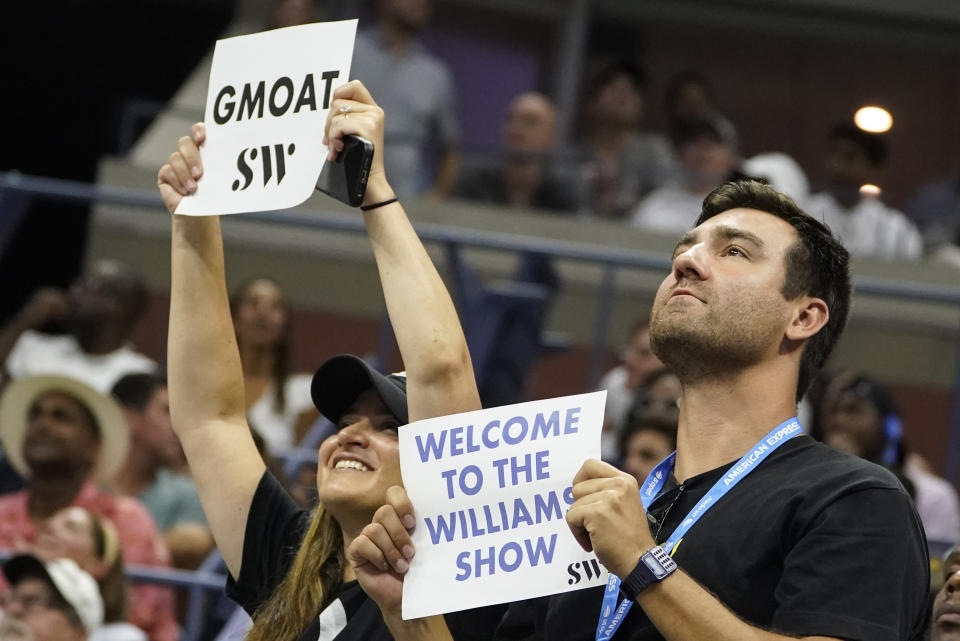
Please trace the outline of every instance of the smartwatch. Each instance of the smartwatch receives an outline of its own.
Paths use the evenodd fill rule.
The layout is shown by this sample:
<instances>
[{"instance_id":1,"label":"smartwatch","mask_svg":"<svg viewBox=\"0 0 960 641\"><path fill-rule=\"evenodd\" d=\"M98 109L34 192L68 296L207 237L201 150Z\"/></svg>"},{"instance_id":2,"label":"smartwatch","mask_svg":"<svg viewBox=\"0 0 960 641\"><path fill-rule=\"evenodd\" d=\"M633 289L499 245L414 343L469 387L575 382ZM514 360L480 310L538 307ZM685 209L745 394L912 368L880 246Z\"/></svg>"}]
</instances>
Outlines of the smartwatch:
<instances>
[{"instance_id":1,"label":"smartwatch","mask_svg":"<svg viewBox=\"0 0 960 641\"><path fill-rule=\"evenodd\" d=\"M652 585L664 579L677 570L678 566L662 547L656 545L642 554L635 568L621 581L620 590L630 601L635 601L640 592Z\"/></svg>"}]
</instances>

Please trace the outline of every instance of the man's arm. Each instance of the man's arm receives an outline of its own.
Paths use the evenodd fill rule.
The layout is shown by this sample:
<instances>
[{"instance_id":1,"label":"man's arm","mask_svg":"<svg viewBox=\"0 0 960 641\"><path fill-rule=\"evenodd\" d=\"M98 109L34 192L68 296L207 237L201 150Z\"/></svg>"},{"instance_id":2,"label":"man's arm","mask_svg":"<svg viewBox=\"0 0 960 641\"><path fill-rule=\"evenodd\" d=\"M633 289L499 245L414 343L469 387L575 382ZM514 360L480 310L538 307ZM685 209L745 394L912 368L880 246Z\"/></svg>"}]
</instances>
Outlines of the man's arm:
<instances>
[{"instance_id":1,"label":"man's arm","mask_svg":"<svg viewBox=\"0 0 960 641\"><path fill-rule=\"evenodd\" d=\"M678 570L662 581L642 591L636 600L663 636L669 641L785 641L798 639L758 628L740 619L713 595L682 571ZM806 641L840 641L833 637L809 636L800 638Z\"/></svg>"},{"instance_id":2,"label":"man's arm","mask_svg":"<svg viewBox=\"0 0 960 641\"><path fill-rule=\"evenodd\" d=\"M574 478L573 491L575 501L565 517L573 533L585 550L594 551L605 567L622 579L629 575L640 560L641 555L655 545L634 477L598 460L588 460ZM783 641L795 638L767 631L741 620L712 594L679 569L661 582L642 591L636 600L660 632L669 641ZM832 637L801 637L807 641L839 641Z\"/></svg>"}]
</instances>

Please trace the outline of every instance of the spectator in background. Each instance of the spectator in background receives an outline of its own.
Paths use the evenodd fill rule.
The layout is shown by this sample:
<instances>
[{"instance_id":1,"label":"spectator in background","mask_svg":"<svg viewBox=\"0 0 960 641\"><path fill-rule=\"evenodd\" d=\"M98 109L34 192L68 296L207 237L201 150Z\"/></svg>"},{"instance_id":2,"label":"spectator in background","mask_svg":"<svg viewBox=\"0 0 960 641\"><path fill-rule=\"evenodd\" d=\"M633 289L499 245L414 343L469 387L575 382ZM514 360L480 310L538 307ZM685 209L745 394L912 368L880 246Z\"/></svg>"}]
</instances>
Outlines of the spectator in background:
<instances>
[{"instance_id":1,"label":"spectator in background","mask_svg":"<svg viewBox=\"0 0 960 641\"><path fill-rule=\"evenodd\" d=\"M103 605L96 583L90 575L82 570L70 558L44 562L30 554L11 557L3 566L3 573L11 587L0 596L0 638L4 641L86 641L103 622Z\"/></svg>"},{"instance_id":2,"label":"spectator in background","mask_svg":"<svg viewBox=\"0 0 960 641\"><path fill-rule=\"evenodd\" d=\"M124 459L128 446L127 427L120 409L114 401L79 381L59 376L38 376L19 380L9 385L0 399L0 437L11 462L26 480L26 490L0 497L0 549L13 549L16 545L31 544L37 539L37 526L65 507L79 506L111 521L118 533L122 554L127 562L146 565L169 566L168 553L148 511L136 500L107 492L96 485L112 478ZM177 625L174 616L172 591L155 585L142 584L131 588L129 621L143 629L153 641L173 641L177 636Z\"/></svg>"},{"instance_id":3,"label":"spectator in background","mask_svg":"<svg viewBox=\"0 0 960 641\"><path fill-rule=\"evenodd\" d=\"M123 375L130 372L153 372L158 364L130 347L130 337L147 303L147 287L140 277L116 261L103 260L95 263L65 292L54 289L41 289L0 332L0 358L11 377L17 379L40 374L56 374L81 380L103 393L108 393L113 384ZM37 331L61 321L64 333L53 335Z\"/></svg>"},{"instance_id":4,"label":"spectator in background","mask_svg":"<svg viewBox=\"0 0 960 641\"><path fill-rule=\"evenodd\" d=\"M171 424L167 386L164 378L154 374L130 374L119 380L113 389L113 396L120 403L130 433L130 445L128 453L110 486L121 495L138 498L150 512L169 549L173 567L196 570L214 547L194 483L190 478L173 472L169 467L183 460L183 451Z\"/></svg>"},{"instance_id":5,"label":"spectator in background","mask_svg":"<svg viewBox=\"0 0 960 641\"><path fill-rule=\"evenodd\" d=\"M552 158L557 138L557 115L554 106L548 98L538 92L526 92L511 100L501 134L502 155L495 160L469 167L462 173L453 191L452 196L471 200L508 205L512 207L532 208L561 212L576 212L579 207L579 194L572 176L561 175Z\"/></svg>"},{"instance_id":6,"label":"spectator in background","mask_svg":"<svg viewBox=\"0 0 960 641\"><path fill-rule=\"evenodd\" d=\"M584 206L587 215L616 220L623 220L640 197L649 191L673 180L676 175L676 162L667 140L659 134L644 132L640 129L644 106L644 78L639 68L628 62L620 61L600 67L587 82L581 113L581 130L584 134L576 154L581 157L581 171L585 189Z\"/></svg>"},{"instance_id":7,"label":"spectator in background","mask_svg":"<svg viewBox=\"0 0 960 641\"><path fill-rule=\"evenodd\" d=\"M644 317L636 322L629 336L629 340L621 355L621 363L607 372L599 382L598 389L607 391L603 431L605 446L605 458L616 456L615 446L618 438L625 426L628 413L634 402L636 394L651 373L663 367L662 361L651 350L648 320Z\"/></svg>"},{"instance_id":8,"label":"spectator in background","mask_svg":"<svg viewBox=\"0 0 960 641\"><path fill-rule=\"evenodd\" d=\"M906 479L905 485L912 485L916 505L930 545L948 545L960 540L960 508L956 491L948 482L907 462L903 427L895 402L889 390L870 378L851 373L837 375L828 385L821 406L823 434L822 438L826 444L885 466Z\"/></svg>"},{"instance_id":9,"label":"spectator in background","mask_svg":"<svg viewBox=\"0 0 960 641\"><path fill-rule=\"evenodd\" d=\"M663 416L674 421L678 420L679 405L682 389L680 381L676 374L667 367L660 367L646 376L643 386L639 388L627 413L626 421L627 425L643 420L650 415Z\"/></svg>"},{"instance_id":10,"label":"spectator in background","mask_svg":"<svg viewBox=\"0 0 960 641\"><path fill-rule=\"evenodd\" d=\"M906 213L919 228L923 237L926 254L933 258L960 267L960 175L927 185L920 190L907 204Z\"/></svg>"},{"instance_id":11,"label":"spectator in background","mask_svg":"<svg viewBox=\"0 0 960 641\"><path fill-rule=\"evenodd\" d=\"M35 543L26 550L47 562L62 558L69 558L96 580L103 603L103 624L90 637L90 641L147 641L146 633L126 621L128 588L117 532L109 522L81 507L69 507L59 511L41 525Z\"/></svg>"},{"instance_id":12,"label":"spectator in background","mask_svg":"<svg viewBox=\"0 0 960 641\"><path fill-rule=\"evenodd\" d=\"M825 190L812 196L807 202L807 208L811 215L827 224L841 240L852 255L873 257L887 260L898 259L915 260L921 257L923 248L921 236L913 224L900 212L885 205L877 195L860 192L863 185L875 185L886 163L888 152L886 142L882 136L863 131L850 124L841 123L834 126L829 133L826 165L828 184Z\"/></svg>"},{"instance_id":13,"label":"spectator in background","mask_svg":"<svg viewBox=\"0 0 960 641\"><path fill-rule=\"evenodd\" d=\"M681 166L682 178L678 184L666 186L656 189L641 200L632 214L631 225L649 231L674 234L688 230L698 215L703 199L715 188L726 181L735 179L744 175L737 171L738 162L736 133L725 119L711 117L706 119L686 121L677 126L673 133L674 140Z\"/></svg>"},{"instance_id":14,"label":"spectator in background","mask_svg":"<svg viewBox=\"0 0 960 641\"><path fill-rule=\"evenodd\" d=\"M787 154L779 152L766 152L749 158L742 163L741 170L747 175L760 179L791 198L802 207L810 196L809 189L809 182L805 172L795 160Z\"/></svg>"},{"instance_id":15,"label":"spectator in background","mask_svg":"<svg viewBox=\"0 0 960 641\"><path fill-rule=\"evenodd\" d=\"M672 131L682 124L698 121L712 116L718 113L712 87L706 76L699 72L692 70L684 70L672 76L667 82L664 94L664 108L669 128Z\"/></svg>"},{"instance_id":16,"label":"spectator in background","mask_svg":"<svg viewBox=\"0 0 960 641\"><path fill-rule=\"evenodd\" d=\"M410 197L426 190L429 197L445 197L452 188L457 178L460 162L459 146L460 134L456 111L453 77L445 64L427 51L418 37L432 14L432 0L376 0L378 24L374 30L357 33L351 72L352 77L362 81L390 117L387 121L385 136L391 152L384 156L387 171L398 198ZM422 174L423 168L430 165L422 160L425 150L435 150L439 153L432 179Z\"/></svg>"},{"instance_id":17,"label":"spectator in background","mask_svg":"<svg viewBox=\"0 0 960 641\"><path fill-rule=\"evenodd\" d=\"M929 641L960 641L960 546L956 546L945 555L942 567L943 583L933 601L931 624Z\"/></svg>"},{"instance_id":18,"label":"spectator in background","mask_svg":"<svg viewBox=\"0 0 960 641\"><path fill-rule=\"evenodd\" d=\"M232 317L243 368L248 418L253 429L262 436L270 452L275 456L280 456L301 439L318 415L313 405L310 394L311 375L307 374L294 374L290 372L290 309L279 285L271 279L262 277L247 282L235 290L230 300Z\"/></svg>"},{"instance_id":19,"label":"spectator in background","mask_svg":"<svg viewBox=\"0 0 960 641\"><path fill-rule=\"evenodd\" d=\"M664 414L650 413L634 417L628 424L621 436L619 445L621 469L633 475L641 487L654 467L675 450L678 426L678 417L675 411L672 416Z\"/></svg>"},{"instance_id":20,"label":"spectator in background","mask_svg":"<svg viewBox=\"0 0 960 641\"><path fill-rule=\"evenodd\" d=\"M652 468L676 448L676 435L679 418L679 402L682 390L679 378L665 366L652 371L645 379L644 385L637 390L626 416L624 427L617 435L618 448L614 460L618 461L622 469L633 474L641 485Z\"/></svg>"}]
</instances>

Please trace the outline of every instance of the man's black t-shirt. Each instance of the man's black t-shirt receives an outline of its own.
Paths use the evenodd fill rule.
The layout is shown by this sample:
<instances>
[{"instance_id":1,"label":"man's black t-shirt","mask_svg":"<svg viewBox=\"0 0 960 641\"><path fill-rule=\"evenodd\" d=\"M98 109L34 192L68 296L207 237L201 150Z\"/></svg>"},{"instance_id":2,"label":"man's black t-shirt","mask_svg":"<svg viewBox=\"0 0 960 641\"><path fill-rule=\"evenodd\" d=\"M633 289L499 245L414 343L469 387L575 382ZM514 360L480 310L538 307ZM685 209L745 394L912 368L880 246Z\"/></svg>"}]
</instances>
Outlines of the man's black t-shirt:
<instances>
[{"instance_id":1,"label":"man's black t-shirt","mask_svg":"<svg viewBox=\"0 0 960 641\"><path fill-rule=\"evenodd\" d=\"M681 541L673 557L680 567L740 618L756 626L792 636L825 636L858 641L893 641L915 639L923 628L929 573L924 534L910 498L893 476L883 468L827 447L804 435L786 442L702 516ZM603 596L602 586L512 605L498 631L497 639L531 639L555 641L594 639ZM657 542L663 543L703 496L733 463L686 480L682 485L668 484L650 507L648 517ZM634 606L615 635L613 641L650 641L663 639L640 606Z\"/></svg>"},{"instance_id":2,"label":"man's black t-shirt","mask_svg":"<svg viewBox=\"0 0 960 641\"><path fill-rule=\"evenodd\" d=\"M289 570L309 525L309 513L299 508L271 473L266 470L251 502L245 533L240 575L236 581L228 575L226 594L252 615L270 596ZM333 638L337 641L392 641L392 637L375 602L364 593L356 580L341 584L338 596L298 637L298 641L317 641L324 632L323 640ZM482 641L490 638L506 607L505 605L446 614L447 622L453 636L459 641ZM330 628L340 630L334 638L330 636Z\"/></svg>"}]
</instances>

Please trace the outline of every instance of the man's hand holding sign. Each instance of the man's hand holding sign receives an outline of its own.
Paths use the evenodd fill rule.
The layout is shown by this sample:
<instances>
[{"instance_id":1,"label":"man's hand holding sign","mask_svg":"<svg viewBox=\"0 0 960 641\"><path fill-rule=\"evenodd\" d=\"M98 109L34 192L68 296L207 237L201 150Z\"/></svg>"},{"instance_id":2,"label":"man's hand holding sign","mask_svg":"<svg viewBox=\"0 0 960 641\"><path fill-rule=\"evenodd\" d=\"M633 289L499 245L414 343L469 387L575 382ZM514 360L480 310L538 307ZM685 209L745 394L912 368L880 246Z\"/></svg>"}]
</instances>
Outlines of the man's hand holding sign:
<instances>
[{"instance_id":1,"label":"man's hand holding sign","mask_svg":"<svg viewBox=\"0 0 960 641\"><path fill-rule=\"evenodd\" d=\"M592 458L582 466L574 478L572 489L575 501L566 514L566 519L574 535L584 550L595 552L600 562L612 573L621 577L628 575L635 566L642 553L654 546L654 541L650 534L645 510L639 498L638 485L635 478L607 463Z\"/></svg>"}]
</instances>

